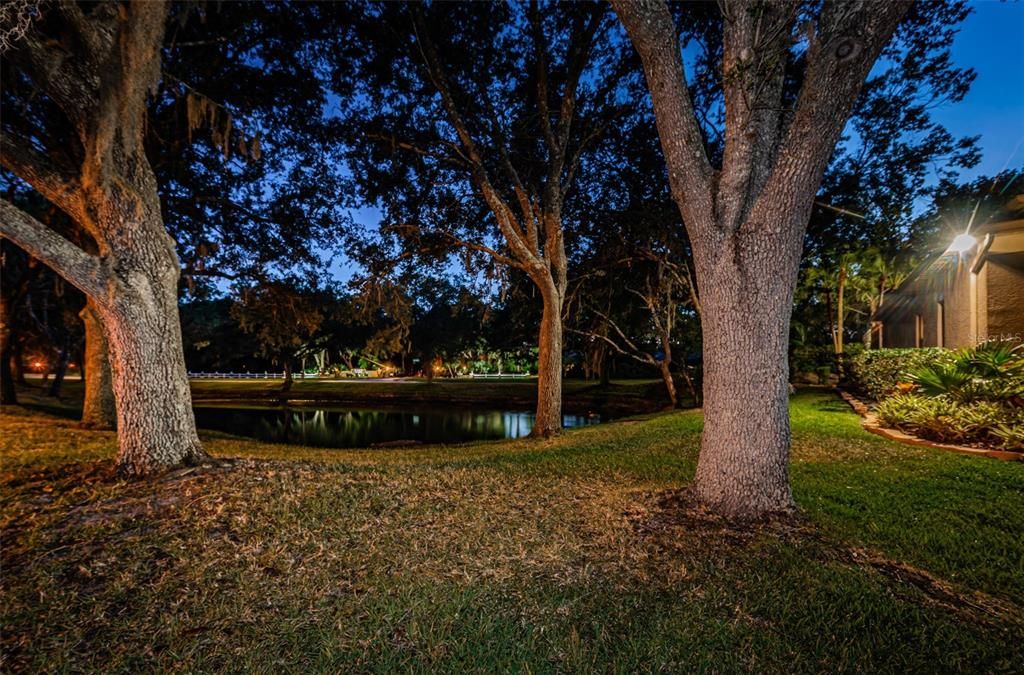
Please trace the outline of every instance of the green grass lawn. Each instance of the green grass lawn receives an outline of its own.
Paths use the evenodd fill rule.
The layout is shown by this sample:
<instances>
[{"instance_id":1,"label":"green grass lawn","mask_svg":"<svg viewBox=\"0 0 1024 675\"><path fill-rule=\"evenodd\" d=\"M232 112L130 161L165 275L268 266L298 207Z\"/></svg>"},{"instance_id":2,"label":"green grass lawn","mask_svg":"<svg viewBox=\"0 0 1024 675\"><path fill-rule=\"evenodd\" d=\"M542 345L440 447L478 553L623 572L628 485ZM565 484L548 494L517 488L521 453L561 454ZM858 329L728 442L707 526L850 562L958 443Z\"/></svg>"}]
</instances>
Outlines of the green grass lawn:
<instances>
[{"instance_id":1,"label":"green grass lawn","mask_svg":"<svg viewBox=\"0 0 1024 675\"><path fill-rule=\"evenodd\" d=\"M661 414L570 431L558 438L395 450L321 450L259 444L218 435L203 435L209 452L236 461L222 468L176 472L154 483L128 483L112 478L113 434L81 431L70 421L15 407L0 417L2 456L2 670L348 671L616 671L1019 671L1024 658L1024 465L897 444L862 431L857 417L828 393L803 393L793 398L793 482L800 518L754 527L734 527L688 505L683 488L693 475L702 420L699 411Z\"/></svg>"}]
</instances>

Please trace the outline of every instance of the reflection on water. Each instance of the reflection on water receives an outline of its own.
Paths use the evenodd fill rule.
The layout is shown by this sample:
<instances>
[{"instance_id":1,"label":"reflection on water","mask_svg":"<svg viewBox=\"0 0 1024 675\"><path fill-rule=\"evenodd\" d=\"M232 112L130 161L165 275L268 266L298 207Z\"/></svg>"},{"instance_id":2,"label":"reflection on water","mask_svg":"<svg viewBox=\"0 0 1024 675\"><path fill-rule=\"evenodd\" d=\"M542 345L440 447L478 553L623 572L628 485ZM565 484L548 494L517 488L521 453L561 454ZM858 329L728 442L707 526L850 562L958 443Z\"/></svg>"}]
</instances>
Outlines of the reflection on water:
<instances>
[{"instance_id":1,"label":"reflection on water","mask_svg":"<svg viewBox=\"0 0 1024 675\"><path fill-rule=\"evenodd\" d=\"M336 410L305 408L241 409L212 407L195 409L197 423L200 428L216 430L269 442L326 447L367 447L375 444L414 441L425 443L452 443L522 437L530 433L536 416L532 412L463 410ZM564 427L584 426L604 421L600 415L563 415Z\"/></svg>"}]
</instances>

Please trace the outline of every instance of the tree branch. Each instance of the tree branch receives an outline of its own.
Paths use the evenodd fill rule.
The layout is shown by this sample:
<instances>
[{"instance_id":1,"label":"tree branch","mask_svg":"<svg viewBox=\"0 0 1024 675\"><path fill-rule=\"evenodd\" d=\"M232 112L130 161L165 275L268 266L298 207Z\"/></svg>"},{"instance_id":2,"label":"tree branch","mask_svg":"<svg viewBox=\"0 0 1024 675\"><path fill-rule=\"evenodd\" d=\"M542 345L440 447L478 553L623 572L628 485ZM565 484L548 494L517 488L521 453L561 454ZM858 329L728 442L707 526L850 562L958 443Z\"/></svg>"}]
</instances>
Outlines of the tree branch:
<instances>
[{"instance_id":1,"label":"tree branch","mask_svg":"<svg viewBox=\"0 0 1024 675\"><path fill-rule=\"evenodd\" d=\"M788 47L789 26L795 18L796 5L766 2L755 7L736 7L734 11L723 11L726 17L724 31L723 85L725 97L725 146L716 200L718 223L728 232L734 231L745 216L749 207L770 171L776 145L780 115L779 111Z\"/></svg>"},{"instance_id":2,"label":"tree branch","mask_svg":"<svg viewBox=\"0 0 1024 675\"><path fill-rule=\"evenodd\" d=\"M705 239L713 226L714 204L712 194L713 171L704 149L703 135L696 120L681 58L681 52L674 22L666 4L661 0L612 0L611 4L622 22L641 59L652 98L659 135L668 166L671 191L693 240Z\"/></svg>"},{"instance_id":3,"label":"tree branch","mask_svg":"<svg viewBox=\"0 0 1024 675\"><path fill-rule=\"evenodd\" d=\"M74 217L81 211L81 203L77 176L54 162L47 156L26 142L18 142L6 132L0 132L0 164L26 182L52 203Z\"/></svg>"},{"instance_id":4,"label":"tree branch","mask_svg":"<svg viewBox=\"0 0 1024 675\"><path fill-rule=\"evenodd\" d=\"M7 238L33 256L51 268L58 274L90 297L97 298L102 295L106 275L102 268L100 259L87 253L5 199L0 199L0 236Z\"/></svg>"},{"instance_id":5,"label":"tree branch","mask_svg":"<svg viewBox=\"0 0 1024 675\"><path fill-rule=\"evenodd\" d=\"M761 203L784 204L784 208L810 210L812 202L804 204L799 196L815 191L857 97L872 66L912 3L911 0L896 0L884 3L849 3L842 0L827 0L821 10L816 33L810 35L806 71L791 122L786 130L776 154L777 159L753 210ZM748 218L752 222L765 222L771 218ZM805 223L807 219L795 218L793 222Z\"/></svg>"},{"instance_id":6,"label":"tree branch","mask_svg":"<svg viewBox=\"0 0 1024 675\"><path fill-rule=\"evenodd\" d=\"M525 263L536 265L540 262L524 240L525 236L516 223L515 218L505 200L501 198L491 182L474 141L456 105L452 92L436 49L429 35L425 19L419 6L414 6L412 10L413 22L418 43L429 75L440 95L445 109L466 151L471 167L471 172L486 202L495 216L500 230L505 237L513 253Z\"/></svg>"}]
</instances>

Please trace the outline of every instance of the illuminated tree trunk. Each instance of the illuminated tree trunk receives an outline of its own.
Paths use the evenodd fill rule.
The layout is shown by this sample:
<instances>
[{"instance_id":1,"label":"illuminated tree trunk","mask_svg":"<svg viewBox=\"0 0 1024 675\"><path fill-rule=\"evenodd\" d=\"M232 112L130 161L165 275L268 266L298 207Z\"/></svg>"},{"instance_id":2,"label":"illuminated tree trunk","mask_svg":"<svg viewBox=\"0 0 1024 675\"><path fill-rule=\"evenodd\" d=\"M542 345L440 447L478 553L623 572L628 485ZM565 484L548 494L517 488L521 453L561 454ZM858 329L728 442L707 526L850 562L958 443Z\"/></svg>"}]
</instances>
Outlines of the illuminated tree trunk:
<instances>
[{"instance_id":1,"label":"illuminated tree trunk","mask_svg":"<svg viewBox=\"0 0 1024 675\"><path fill-rule=\"evenodd\" d=\"M102 310L102 319L107 329L112 375L113 392L116 403L119 453L118 464L120 471L129 475L148 475L181 464L190 464L205 458L196 431L189 386L184 362L177 305L177 285L178 269L169 238L164 234L163 246L149 248L149 264L120 280L135 282L121 286L116 294ZM162 265L149 267L159 257L165 258Z\"/></svg>"},{"instance_id":2,"label":"illuminated tree trunk","mask_svg":"<svg viewBox=\"0 0 1024 675\"><path fill-rule=\"evenodd\" d=\"M789 442L787 348L791 310L806 223L824 171L869 70L910 5L909 0L878 3L825 0L800 29L808 37L797 100L785 101L785 82L797 12L787 3L720 2L723 18L724 146L720 168L711 166L689 92L676 25L666 3L655 0L611 0L642 61L669 176L671 191L689 234L700 293L704 356L704 429L694 488L701 501L721 514L750 519L793 508L788 478Z\"/></svg>"},{"instance_id":3,"label":"illuminated tree trunk","mask_svg":"<svg viewBox=\"0 0 1024 675\"><path fill-rule=\"evenodd\" d=\"M563 298L557 290L552 288L543 293L544 304L538 342L539 347L538 366L538 396L535 421L531 436L547 437L558 432L562 425L562 361L563 343L562 310Z\"/></svg>"},{"instance_id":4,"label":"illuminated tree trunk","mask_svg":"<svg viewBox=\"0 0 1024 675\"><path fill-rule=\"evenodd\" d=\"M118 469L127 476L143 476L205 458L197 436L183 354L177 304L177 287L180 270L174 244L162 223L157 185L143 146L147 97L160 79L160 53L167 11L165 3L101 3L83 7L74 2L59 2L43 26L70 33L70 38L59 42L29 30L9 57L62 110L81 145L80 164L59 163L60 152L46 157L35 148L36 141L3 133L2 165L29 183L73 219L95 243L94 255L5 200L0 200L0 232L91 297L107 335L118 432Z\"/></svg>"},{"instance_id":5,"label":"illuminated tree trunk","mask_svg":"<svg viewBox=\"0 0 1024 675\"><path fill-rule=\"evenodd\" d=\"M696 492L702 501L728 514L763 513L787 510L793 506L788 474L790 434L788 407L788 346L789 324L800 250L799 244L767 241L750 228L751 236L735 236L713 266L702 267L702 320L704 375L703 404L705 423L695 481Z\"/></svg>"},{"instance_id":6,"label":"illuminated tree trunk","mask_svg":"<svg viewBox=\"0 0 1024 675\"><path fill-rule=\"evenodd\" d=\"M84 397L81 423L83 427L94 429L114 429L116 422L116 412L108 347L104 329L93 300L88 300L80 315L85 328L85 347L82 366L84 375Z\"/></svg>"}]
</instances>

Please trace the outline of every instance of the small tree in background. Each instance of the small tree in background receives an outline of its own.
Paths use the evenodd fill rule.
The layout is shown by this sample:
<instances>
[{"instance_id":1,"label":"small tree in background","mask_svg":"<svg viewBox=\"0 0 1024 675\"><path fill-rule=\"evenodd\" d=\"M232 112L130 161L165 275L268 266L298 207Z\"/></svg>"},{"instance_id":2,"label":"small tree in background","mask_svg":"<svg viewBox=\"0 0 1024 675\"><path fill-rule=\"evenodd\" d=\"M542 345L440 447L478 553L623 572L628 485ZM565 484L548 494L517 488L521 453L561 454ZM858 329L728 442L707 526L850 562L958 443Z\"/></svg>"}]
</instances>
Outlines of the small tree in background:
<instances>
[{"instance_id":1,"label":"small tree in background","mask_svg":"<svg viewBox=\"0 0 1024 675\"><path fill-rule=\"evenodd\" d=\"M320 328L324 318L313 295L288 281L267 281L241 290L239 301L232 307L231 314L239 323L242 330L253 335L260 346L260 354L282 365L284 372L283 393L289 392L293 384L293 362L300 351Z\"/></svg>"}]
</instances>

